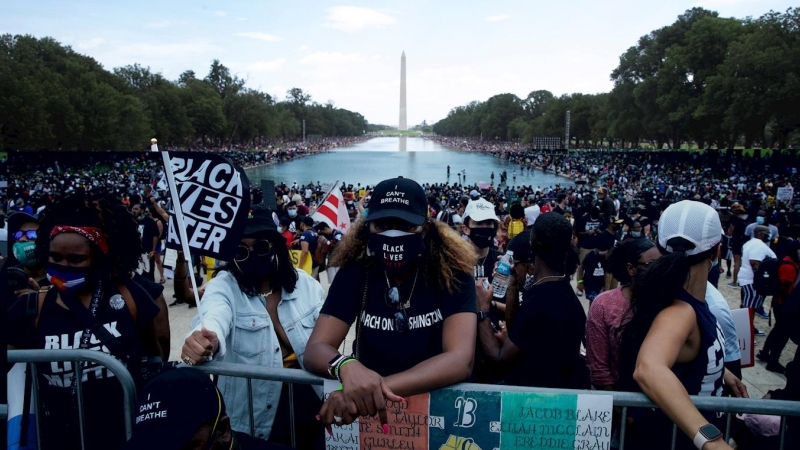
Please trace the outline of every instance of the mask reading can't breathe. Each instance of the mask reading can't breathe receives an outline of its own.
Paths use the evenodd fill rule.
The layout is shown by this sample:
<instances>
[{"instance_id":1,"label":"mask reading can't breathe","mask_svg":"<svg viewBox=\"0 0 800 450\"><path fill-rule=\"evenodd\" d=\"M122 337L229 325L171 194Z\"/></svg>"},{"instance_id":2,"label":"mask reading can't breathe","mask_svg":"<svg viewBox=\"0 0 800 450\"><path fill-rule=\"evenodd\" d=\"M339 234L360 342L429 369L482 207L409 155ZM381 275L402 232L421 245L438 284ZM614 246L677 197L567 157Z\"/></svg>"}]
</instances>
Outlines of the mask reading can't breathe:
<instances>
[{"instance_id":1,"label":"mask reading can't breathe","mask_svg":"<svg viewBox=\"0 0 800 450\"><path fill-rule=\"evenodd\" d=\"M368 244L368 250L384 267L388 272L402 272L408 270L419 258L424 248L423 237L421 233L409 233L396 230L389 230L384 232L370 234Z\"/></svg>"}]
</instances>

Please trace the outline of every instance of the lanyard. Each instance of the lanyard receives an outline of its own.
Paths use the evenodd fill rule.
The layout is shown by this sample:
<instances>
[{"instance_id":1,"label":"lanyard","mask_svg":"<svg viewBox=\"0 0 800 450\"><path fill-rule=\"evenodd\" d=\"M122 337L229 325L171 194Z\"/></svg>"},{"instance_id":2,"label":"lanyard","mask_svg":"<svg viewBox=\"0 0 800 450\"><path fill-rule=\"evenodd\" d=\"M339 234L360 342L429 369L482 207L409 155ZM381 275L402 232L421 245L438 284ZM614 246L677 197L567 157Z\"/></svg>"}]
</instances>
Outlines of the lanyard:
<instances>
[{"instance_id":1,"label":"lanyard","mask_svg":"<svg viewBox=\"0 0 800 450\"><path fill-rule=\"evenodd\" d=\"M94 320L96 316L100 301L103 295L102 281L98 279L97 285L92 297L89 309L89 312ZM88 323L82 334L79 347L81 349L88 349L90 339L92 334L91 323ZM73 398L75 398L77 394L77 377L74 377L71 385L71 393ZM78 376L82 378L86 361L82 361L78 364L80 365ZM81 307L83 306L76 305L73 307Z\"/></svg>"}]
</instances>

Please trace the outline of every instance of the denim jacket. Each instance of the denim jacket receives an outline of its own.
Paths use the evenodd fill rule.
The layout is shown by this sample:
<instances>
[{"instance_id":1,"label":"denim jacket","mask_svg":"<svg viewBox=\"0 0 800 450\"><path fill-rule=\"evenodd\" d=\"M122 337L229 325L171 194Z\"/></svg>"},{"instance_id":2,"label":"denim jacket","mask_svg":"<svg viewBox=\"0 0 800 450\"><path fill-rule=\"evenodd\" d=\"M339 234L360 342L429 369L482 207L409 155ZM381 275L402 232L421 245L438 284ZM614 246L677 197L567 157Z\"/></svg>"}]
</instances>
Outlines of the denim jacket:
<instances>
[{"instance_id":1,"label":"denim jacket","mask_svg":"<svg viewBox=\"0 0 800 450\"><path fill-rule=\"evenodd\" d=\"M246 296L240 289L233 275L227 271L221 273L209 282L198 308L203 315L206 329L216 333L219 340L219 347L214 360L275 368L283 368L281 347L262 296ZM284 289L278 307L278 314L282 326L302 367L304 367L304 355L307 342L313 330L325 297L324 291L319 283L302 270L297 270L298 280L294 292L288 294ZM282 382L252 380L255 433L254 437L265 439L269 438L281 394ZM250 434L249 403L246 378L220 376L218 386L223 396L232 428L236 431ZM190 333L201 329L200 319L198 315L192 320ZM315 386L318 396L322 396L321 386Z\"/></svg>"}]
</instances>

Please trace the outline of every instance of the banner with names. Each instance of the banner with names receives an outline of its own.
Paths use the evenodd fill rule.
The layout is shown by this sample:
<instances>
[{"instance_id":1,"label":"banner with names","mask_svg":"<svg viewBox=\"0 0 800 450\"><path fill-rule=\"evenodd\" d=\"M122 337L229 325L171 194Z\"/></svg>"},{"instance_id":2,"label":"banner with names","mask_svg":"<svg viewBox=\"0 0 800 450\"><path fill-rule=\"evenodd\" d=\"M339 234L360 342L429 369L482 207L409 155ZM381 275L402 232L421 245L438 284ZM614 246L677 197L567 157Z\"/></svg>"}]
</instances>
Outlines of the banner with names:
<instances>
[{"instance_id":1,"label":"banner with names","mask_svg":"<svg viewBox=\"0 0 800 450\"><path fill-rule=\"evenodd\" d=\"M575 449L610 450L613 396L598 394L551 394L520 392L474 391L446 388L424 394L408 397L405 402L387 402L387 413L391 434L385 435L377 418L362 417L352 424L339 427L332 426L333 435L326 434L326 450L388 449L476 450L531 449ZM325 399L340 385L337 381L325 380Z\"/></svg>"}]
</instances>

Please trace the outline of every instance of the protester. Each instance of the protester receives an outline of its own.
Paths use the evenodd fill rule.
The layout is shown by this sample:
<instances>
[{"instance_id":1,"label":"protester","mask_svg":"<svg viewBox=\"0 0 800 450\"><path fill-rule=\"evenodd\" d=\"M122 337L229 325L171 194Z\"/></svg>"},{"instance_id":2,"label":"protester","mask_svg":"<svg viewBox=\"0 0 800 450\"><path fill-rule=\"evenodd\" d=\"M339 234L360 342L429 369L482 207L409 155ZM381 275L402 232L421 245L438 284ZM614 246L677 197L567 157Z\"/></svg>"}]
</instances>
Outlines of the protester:
<instances>
[{"instance_id":1,"label":"protester","mask_svg":"<svg viewBox=\"0 0 800 450\"><path fill-rule=\"evenodd\" d=\"M132 439L123 446L122 450L277 450L289 448L250 437L246 434L232 429L231 420L226 411L226 406L222 395L208 375L188 366L166 371L152 380L138 393L137 412Z\"/></svg>"},{"instance_id":2,"label":"protester","mask_svg":"<svg viewBox=\"0 0 800 450\"><path fill-rule=\"evenodd\" d=\"M706 441L705 449L731 449L718 432L721 424L714 413L699 413L688 395L718 396L722 394L723 385L727 385L736 397L747 397L747 390L739 379L724 367L724 339L715 318L705 302L708 272L721 240L722 230L718 215L711 207L695 201L682 201L668 207L659 219L658 246L664 256L653 262L641 276L634 279L630 321L623 328L620 356L620 375L619 386L621 390L642 391L661 408L643 412L636 417L636 433L625 442L633 448L670 448L673 421L683 433L678 434L677 449L695 448L692 442Z\"/></svg>"},{"instance_id":3,"label":"protester","mask_svg":"<svg viewBox=\"0 0 800 450\"><path fill-rule=\"evenodd\" d=\"M471 375L476 335L476 310L475 289L472 274L476 258L470 245L443 223L430 219L427 214L427 199L422 187L411 179L397 178L382 181L372 190L369 215L355 224L335 252L330 264L341 268L331 286L319 320L306 349L307 367L313 373L330 378L339 378L343 389L333 393L319 412L323 424L350 423L359 416L380 416L382 424L386 424L386 400L401 401L401 397L426 392L464 380ZM356 319L356 337L351 356L342 356L337 350Z\"/></svg>"},{"instance_id":4,"label":"protester","mask_svg":"<svg viewBox=\"0 0 800 450\"><path fill-rule=\"evenodd\" d=\"M131 279L141 252L141 243L134 220L122 205L116 205L105 200L93 201L81 195L66 198L50 207L38 231L36 242L36 257L46 262L46 275L53 287L47 291L21 297L8 311L7 334L10 349L67 349L78 348L106 352L122 361L138 382L145 366L143 359L164 357L154 324L158 314L165 314L154 301L152 293ZM41 436L40 449L80 448L81 439L78 422L76 395L77 381L73 376L72 363L39 364L39 387ZM79 363L85 379L82 386L84 410L86 449L104 449L117 447L125 440L123 416L108 411L120 411L123 406L121 386L108 369L93 363Z\"/></svg>"},{"instance_id":5,"label":"protester","mask_svg":"<svg viewBox=\"0 0 800 450\"><path fill-rule=\"evenodd\" d=\"M320 266L319 262L315 261L313 257L317 250L318 242L318 235L314 227L314 220L308 216L304 216L300 222L300 229L301 233L299 239L301 254L299 260L299 267L304 267L309 258L312 260L312 277L318 280L318 275Z\"/></svg>"},{"instance_id":6,"label":"protester","mask_svg":"<svg viewBox=\"0 0 800 450\"><path fill-rule=\"evenodd\" d=\"M762 350L757 353L758 360L766 362L766 370L778 373L784 373L786 369L779 361L782 352L789 340L789 327L797 325L784 321L783 312L784 303L793 290L798 276L798 270L800 266L800 241L793 241L795 245L783 259L778 268L779 286L779 293L773 296L771 302L775 320L775 325L767 337Z\"/></svg>"},{"instance_id":7,"label":"protester","mask_svg":"<svg viewBox=\"0 0 800 450\"><path fill-rule=\"evenodd\" d=\"M39 220L35 217L22 212L15 212L8 217L8 231L11 238L11 253L8 263L8 270L15 274L13 276L16 290L12 292L14 296L20 296L26 293L37 291L42 287L49 285L46 277L44 263L36 255L36 242L39 226ZM24 280L20 277L23 271L25 276ZM15 271L14 268L21 269L22 272Z\"/></svg>"},{"instance_id":8,"label":"protester","mask_svg":"<svg viewBox=\"0 0 800 450\"><path fill-rule=\"evenodd\" d=\"M583 286L585 269L583 263L584 260L588 254L597 248L597 237L605 227L605 222L601 220L599 207L590 207L588 211L578 218L575 223L575 234L578 240L578 244L580 251L579 255L581 263L577 270L578 295L581 296L585 290L585 286Z\"/></svg>"},{"instance_id":9,"label":"protester","mask_svg":"<svg viewBox=\"0 0 800 450\"><path fill-rule=\"evenodd\" d=\"M652 242L645 239L630 238L623 241L610 252L608 264L609 271L620 283L620 287L600 294L590 305L586 330L586 359L590 372L592 384L596 389L615 390L619 375L619 362L620 330L623 324L630 318L627 314L630 309L633 279L639 271L646 270L649 265L660 257L658 250Z\"/></svg>"},{"instance_id":10,"label":"protester","mask_svg":"<svg viewBox=\"0 0 800 450\"><path fill-rule=\"evenodd\" d=\"M157 252L159 243L160 232L156 222L150 217L145 203L137 203L132 206L131 211L138 224L138 228L142 245L144 265L142 273L149 281L155 281L155 256Z\"/></svg>"},{"instance_id":11,"label":"protester","mask_svg":"<svg viewBox=\"0 0 800 450\"><path fill-rule=\"evenodd\" d=\"M756 291L754 283L755 274L761 264L766 257L776 258L775 253L768 247L769 237L769 228L765 226L759 225L754 229L754 239L749 240L743 247L742 252L742 264L739 273L738 281L741 288L741 308L752 308L756 314L764 318L769 316L763 308L765 298ZM754 329L757 336L766 336L762 330Z\"/></svg>"},{"instance_id":12,"label":"protester","mask_svg":"<svg viewBox=\"0 0 800 450\"><path fill-rule=\"evenodd\" d=\"M575 269L568 266L569 254L576 252L572 245L572 228L564 216L551 212L540 216L531 230L531 247L534 258L534 280L529 289L523 292L523 300L515 314L513 327L507 332L502 322L496 333L486 319L479 323L480 338L486 356L494 360L508 362L511 366L504 382L511 385L557 388L584 389L589 388L589 377L585 362L579 352L585 333L586 316L580 303L570 286L566 271ZM487 289L477 286L480 311L488 312L492 295L492 288Z\"/></svg>"},{"instance_id":13,"label":"protester","mask_svg":"<svg viewBox=\"0 0 800 450\"><path fill-rule=\"evenodd\" d=\"M226 362L272 367L307 368L306 346L317 319L324 297L322 286L303 271L293 267L284 238L278 233L269 209L254 208L246 224L244 234L233 261L219 268L214 277L205 287L205 292L182 349L181 360L190 365L202 364L213 355L214 359ZM273 381L253 380L252 384L255 437L281 444L289 442L289 407L288 385ZM321 402L321 387L297 385L294 389L296 428L299 448L324 448L324 434L314 418ZM250 401L248 397L248 379L220 376L219 385L229 408L232 430L250 433Z\"/></svg>"},{"instance_id":14,"label":"protester","mask_svg":"<svg viewBox=\"0 0 800 450\"><path fill-rule=\"evenodd\" d=\"M464 222L460 230L471 243L478 260L477 264L474 269L474 277L487 278L491 284L493 268L500 254L494 247L494 243L499 226L500 219L495 215L493 205L484 199L470 201L465 211Z\"/></svg>"}]
</instances>

